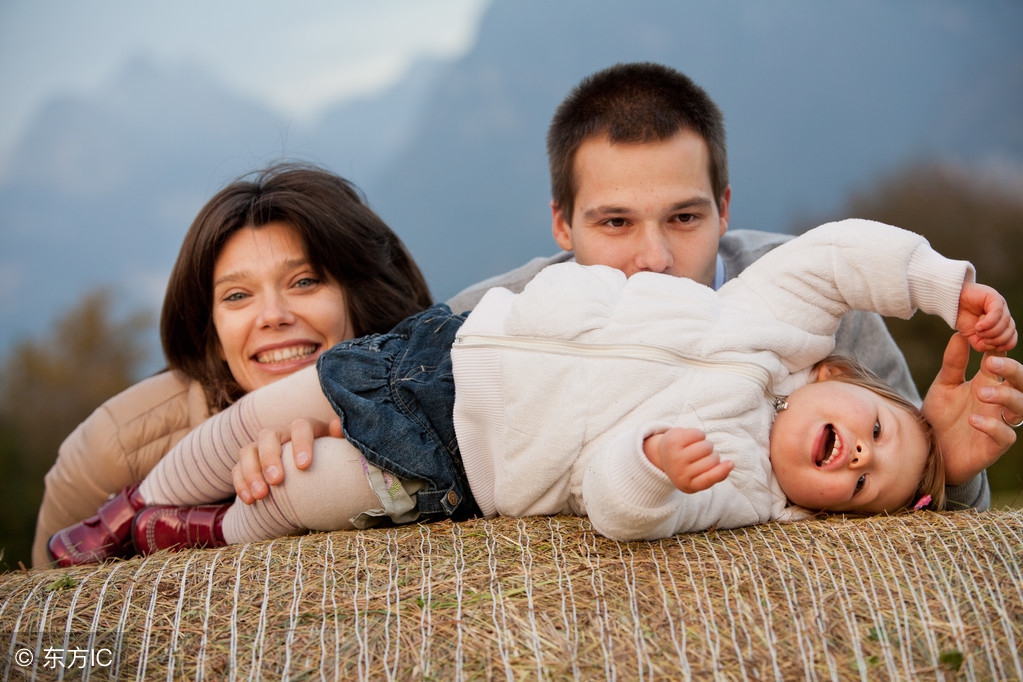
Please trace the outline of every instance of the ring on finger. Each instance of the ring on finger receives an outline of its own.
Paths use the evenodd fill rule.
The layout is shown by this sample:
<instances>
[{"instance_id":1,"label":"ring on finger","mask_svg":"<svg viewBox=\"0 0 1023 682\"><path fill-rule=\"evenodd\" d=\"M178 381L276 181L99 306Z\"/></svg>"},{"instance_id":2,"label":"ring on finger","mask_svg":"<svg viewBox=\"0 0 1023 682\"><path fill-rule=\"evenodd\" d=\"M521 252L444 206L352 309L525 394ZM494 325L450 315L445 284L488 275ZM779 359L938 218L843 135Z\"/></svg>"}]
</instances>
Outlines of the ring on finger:
<instances>
[{"instance_id":1,"label":"ring on finger","mask_svg":"<svg viewBox=\"0 0 1023 682\"><path fill-rule=\"evenodd\" d=\"M1006 417L1004 409L1001 412L1001 418L1003 422L1011 428L1016 429L1023 425L1023 418L1021 418L1019 422L1015 423L1011 423Z\"/></svg>"}]
</instances>

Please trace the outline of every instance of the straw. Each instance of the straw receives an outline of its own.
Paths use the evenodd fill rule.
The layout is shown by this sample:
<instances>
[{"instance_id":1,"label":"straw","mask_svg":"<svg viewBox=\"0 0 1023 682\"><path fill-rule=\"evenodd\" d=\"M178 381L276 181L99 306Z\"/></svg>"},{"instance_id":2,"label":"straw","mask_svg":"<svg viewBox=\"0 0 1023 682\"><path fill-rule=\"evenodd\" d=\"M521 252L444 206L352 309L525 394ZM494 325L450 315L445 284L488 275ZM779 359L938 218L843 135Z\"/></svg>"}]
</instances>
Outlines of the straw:
<instances>
[{"instance_id":1,"label":"straw","mask_svg":"<svg viewBox=\"0 0 1023 682\"><path fill-rule=\"evenodd\" d=\"M44 666L47 648L108 648L89 679L569 679L958 680L1023 679L1023 509L982 512L919 512L889 517L830 518L676 536L661 541L618 543L596 535L586 520L568 516L486 520L310 535L218 549L166 553L103 565L0 574L0 679L22 679L33 669L41 680L59 676ZM35 657L34 668L14 656L22 647ZM63 679L82 679L82 671L67 669Z\"/></svg>"}]
</instances>

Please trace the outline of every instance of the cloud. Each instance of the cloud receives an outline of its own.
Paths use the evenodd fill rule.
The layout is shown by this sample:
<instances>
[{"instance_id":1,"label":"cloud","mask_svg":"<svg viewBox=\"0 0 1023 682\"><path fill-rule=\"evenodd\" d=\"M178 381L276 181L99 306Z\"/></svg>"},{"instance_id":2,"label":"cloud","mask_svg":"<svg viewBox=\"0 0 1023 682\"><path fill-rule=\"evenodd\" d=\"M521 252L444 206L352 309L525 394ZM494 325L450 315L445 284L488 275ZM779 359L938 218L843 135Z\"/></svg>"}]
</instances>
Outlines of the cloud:
<instances>
[{"instance_id":1,"label":"cloud","mask_svg":"<svg viewBox=\"0 0 1023 682\"><path fill-rule=\"evenodd\" d=\"M101 3L60 0L38 3L27 0L4 0L0 5L0 91L8 94L0 102L0 159L6 155L28 118L41 102L55 94L95 89L117 72L127 58L143 54L165 63L199 63L223 82L293 118L311 118L325 106L343 98L379 90L394 82L419 55L454 57L471 47L482 13L491 0L389 0L367 3L356 0L300 0L288 3L265 0L182 0L172 3L140 3L129 0L106 0Z\"/></svg>"}]
</instances>

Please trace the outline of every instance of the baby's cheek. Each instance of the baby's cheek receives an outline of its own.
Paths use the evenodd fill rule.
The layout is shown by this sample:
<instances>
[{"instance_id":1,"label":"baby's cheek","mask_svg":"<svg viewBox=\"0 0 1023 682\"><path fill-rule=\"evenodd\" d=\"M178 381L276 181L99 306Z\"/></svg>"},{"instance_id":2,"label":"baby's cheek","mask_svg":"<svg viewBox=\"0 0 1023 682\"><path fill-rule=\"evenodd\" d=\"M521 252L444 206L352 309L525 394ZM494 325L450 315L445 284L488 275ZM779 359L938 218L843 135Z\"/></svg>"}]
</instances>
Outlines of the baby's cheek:
<instances>
[{"instance_id":1,"label":"baby's cheek","mask_svg":"<svg viewBox=\"0 0 1023 682\"><path fill-rule=\"evenodd\" d=\"M831 509L835 504L837 498L835 485L821 480L817 477L805 477L790 478L782 488L788 499L795 504L811 509ZM780 477L779 484L783 483Z\"/></svg>"}]
</instances>

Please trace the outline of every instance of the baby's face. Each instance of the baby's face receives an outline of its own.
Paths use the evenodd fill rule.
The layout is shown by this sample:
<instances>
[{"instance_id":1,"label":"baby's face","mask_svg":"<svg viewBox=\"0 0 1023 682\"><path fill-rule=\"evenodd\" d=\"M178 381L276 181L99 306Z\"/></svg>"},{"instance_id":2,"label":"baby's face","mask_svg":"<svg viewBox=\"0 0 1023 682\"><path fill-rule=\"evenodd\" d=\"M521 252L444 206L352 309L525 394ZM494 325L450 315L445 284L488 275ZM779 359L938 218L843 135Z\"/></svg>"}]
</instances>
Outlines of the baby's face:
<instances>
[{"instance_id":1,"label":"baby's face","mask_svg":"<svg viewBox=\"0 0 1023 682\"><path fill-rule=\"evenodd\" d=\"M915 492L922 476L928 453L928 445L922 427L909 412L866 388L835 380L825 380L808 384L794 391L788 398L788 408L778 414L771 433L770 456L772 467L783 491L792 503L811 509L871 513L894 510L905 504Z\"/></svg>"}]
</instances>

